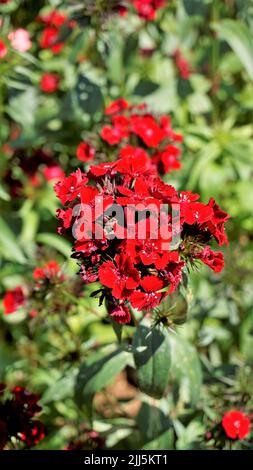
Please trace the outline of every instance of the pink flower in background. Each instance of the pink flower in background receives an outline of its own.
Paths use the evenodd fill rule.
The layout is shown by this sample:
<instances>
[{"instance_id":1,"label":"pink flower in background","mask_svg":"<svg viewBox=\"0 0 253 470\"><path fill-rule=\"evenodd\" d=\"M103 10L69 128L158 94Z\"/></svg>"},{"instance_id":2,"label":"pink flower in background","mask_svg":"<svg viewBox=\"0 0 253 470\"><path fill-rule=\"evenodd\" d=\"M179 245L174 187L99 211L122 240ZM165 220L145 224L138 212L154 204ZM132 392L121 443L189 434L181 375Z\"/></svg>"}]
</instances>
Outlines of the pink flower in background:
<instances>
[{"instance_id":1,"label":"pink flower in background","mask_svg":"<svg viewBox=\"0 0 253 470\"><path fill-rule=\"evenodd\" d=\"M18 28L17 30L12 32L8 34L8 39L10 40L12 47L16 50L20 52L25 52L29 50L32 46L32 41L31 43L29 32L26 30L22 28Z\"/></svg>"},{"instance_id":2,"label":"pink flower in background","mask_svg":"<svg viewBox=\"0 0 253 470\"><path fill-rule=\"evenodd\" d=\"M44 168L43 173L44 176L47 181L51 181L60 180L64 178L65 176L65 174L62 168L58 165L52 165L54 166L49 166Z\"/></svg>"}]
</instances>

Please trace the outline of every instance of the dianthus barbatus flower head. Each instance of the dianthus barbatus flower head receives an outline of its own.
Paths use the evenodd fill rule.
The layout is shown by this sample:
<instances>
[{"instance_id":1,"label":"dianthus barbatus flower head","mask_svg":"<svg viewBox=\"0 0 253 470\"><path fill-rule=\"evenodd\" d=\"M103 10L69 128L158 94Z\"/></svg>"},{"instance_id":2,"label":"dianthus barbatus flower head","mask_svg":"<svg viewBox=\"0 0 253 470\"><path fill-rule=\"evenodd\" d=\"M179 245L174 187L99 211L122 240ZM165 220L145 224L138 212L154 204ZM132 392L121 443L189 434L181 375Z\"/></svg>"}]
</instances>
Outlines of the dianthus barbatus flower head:
<instances>
[{"instance_id":1,"label":"dianthus barbatus flower head","mask_svg":"<svg viewBox=\"0 0 253 470\"><path fill-rule=\"evenodd\" d=\"M64 207L57 212L60 223L59 233L72 232L73 244L73 255L80 264L80 273L84 283L100 282L101 288L93 294L99 294L101 301L105 298L110 316L119 323L131 322L130 307L140 310L149 311L158 306L166 296L175 291L182 281L182 272L186 265L201 261L218 273L222 270L224 263L222 252L213 252L209 245L211 241L217 241L220 246L228 242L224 226L229 217L212 199L206 204L199 202L199 195L189 191L178 193L174 187L163 182L143 154L130 150L121 152L117 161L91 166L87 174L79 170L57 183L55 190Z\"/></svg>"}]
</instances>

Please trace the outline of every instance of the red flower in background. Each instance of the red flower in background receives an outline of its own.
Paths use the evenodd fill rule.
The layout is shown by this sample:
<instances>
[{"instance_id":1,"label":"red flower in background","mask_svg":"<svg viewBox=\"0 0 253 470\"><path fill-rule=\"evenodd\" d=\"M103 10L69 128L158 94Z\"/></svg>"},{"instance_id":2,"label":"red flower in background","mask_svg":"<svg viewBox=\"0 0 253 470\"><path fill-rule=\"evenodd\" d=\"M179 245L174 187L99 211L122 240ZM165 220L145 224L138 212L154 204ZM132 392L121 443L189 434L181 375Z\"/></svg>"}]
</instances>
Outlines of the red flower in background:
<instances>
[{"instance_id":1,"label":"red flower in background","mask_svg":"<svg viewBox=\"0 0 253 470\"><path fill-rule=\"evenodd\" d=\"M53 26L54 27L59 28L65 24L68 20L68 17L62 12L55 10L53 10L49 13L44 15L40 15L38 18L39 21L49 26Z\"/></svg>"},{"instance_id":2,"label":"red flower in background","mask_svg":"<svg viewBox=\"0 0 253 470\"><path fill-rule=\"evenodd\" d=\"M230 412L225 413L222 419L222 426L227 436L232 439L242 439L246 438L249 434L251 430L251 425L249 417L243 413L235 410L228 411Z\"/></svg>"},{"instance_id":3,"label":"red flower in background","mask_svg":"<svg viewBox=\"0 0 253 470\"><path fill-rule=\"evenodd\" d=\"M115 114L120 113L125 110L129 108L129 104L128 103L125 99L121 98L119 98L106 107L105 112L106 115L111 115Z\"/></svg>"},{"instance_id":4,"label":"red flower in background","mask_svg":"<svg viewBox=\"0 0 253 470\"><path fill-rule=\"evenodd\" d=\"M7 54L8 51L6 46L4 42L1 39L0 41L0 59L4 58Z\"/></svg>"},{"instance_id":5,"label":"red flower in background","mask_svg":"<svg viewBox=\"0 0 253 470\"><path fill-rule=\"evenodd\" d=\"M44 29L41 34L39 43L41 48L46 49L50 49L55 54L59 54L64 46L64 42L61 39L61 31L62 27L73 28L75 24L75 21L70 20L64 13L56 10L52 10L49 14L42 15L38 17L38 21L39 21L47 26Z\"/></svg>"},{"instance_id":6,"label":"red flower in background","mask_svg":"<svg viewBox=\"0 0 253 470\"><path fill-rule=\"evenodd\" d=\"M173 56L175 61L176 66L178 69L180 75L183 79L188 80L191 74L190 67L190 66L187 60L183 57L182 52L178 49L174 52Z\"/></svg>"},{"instance_id":7,"label":"red flower in background","mask_svg":"<svg viewBox=\"0 0 253 470\"><path fill-rule=\"evenodd\" d=\"M37 282L36 287L40 288L44 286L46 281L50 282L59 280L62 281L64 280L64 276L61 273L61 268L59 264L55 261L54 260L47 262L44 266L35 268L33 272L33 277Z\"/></svg>"},{"instance_id":8,"label":"red flower in background","mask_svg":"<svg viewBox=\"0 0 253 470\"><path fill-rule=\"evenodd\" d=\"M50 27L47 27L42 31L39 43L41 48L46 49L51 48L52 52L56 54L60 52L64 46L63 42L59 41L60 34L58 29L54 27L48 26Z\"/></svg>"},{"instance_id":9,"label":"red flower in background","mask_svg":"<svg viewBox=\"0 0 253 470\"><path fill-rule=\"evenodd\" d=\"M130 0L130 1L133 5L137 11L139 16L144 19L148 21L153 21L156 17L157 10L161 8L166 4L165 0Z\"/></svg>"},{"instance_id":10,"label":"red flower in background","mask_svg":"<svg viewBox=\"0 0 253 470\"><path fill-rule=\"evenodd\" d=\"M181 168L181 162L178 160L181 154L181 150L177 147L171 144L167 146L166 146L164 150L153 155L152 159L156 164L158 168L159 173L164 174L169 173L173 170L177 170Z\"/></svg>"},{"instance_id":11,"label":"red flower in background","mask_svg":"<svg viewBox=\"0 0 253 470\"><path fill-rule=\"evenodd\" d=\"M43 169L43 174L46 180L49 181L58 181L64 178L65 176L65 174L62 168L58 165L51 165L53 166L48 166Z\"/></svg>"},{"instance_id":12,"label":"red flower in background","mask_svg":"<svg viewBox=\"0 0 253 470\"><path fill-rule=\"evenodd\" d=\"M106 141L109 145L114 145L120 143L123 138L124 138L125 134L119 127L112 127L107 125L103 127L101 131L101 135L102 139Z\"/></svg>"},{"instance_id":13,"label":"red flower in background","mask_svg":"<svg viewBox=\"0 0 253 470\"><path fill-rule=\"evenodd\" d=\"M27 447L32 447L39 443L45 436L44 426L41 422L33 419L43 409L38 404L39 396L32 393L23 387L17 386L12 391L12 396L7 398L0 403L0 450L4 449L7 443L12 440L13 437L25 443Z\"/></svg>"},{"instance_id":14,"label":"red flower in background","mask_svg":"<svg viewBox=\"0 0 253 470\"><path fill-rule=\"evenodd\" d=\"M43 92L48 93L53 93L58 90L60 79L58 75L59 74L45 72L42 76L40 82L40 88Z\"/></svg>"},{"instance_id":15,"label":"red flower in background","mask_svg":"<svg viewBox=\"0 0 253 470\"><path fill-rule=\"evenodd\" d=\"M145 144L149 147L157 147L161 142L164 138L164 134L160 126L156 122L152 115L147 115L141 116L137 115L133 115L131 118L131 123L132 131L142 139Z\"/></svg>"},{"instance_id":16,"label":"red flower in background","mask_svg":"<svg viewBox=\"0 0 253 470\"><path fill-rule=\"evenodd\" d=\"M76 155L78 159L79 160L85 162L92 161L94 158L96 152L95 150L89 143L85 142L81 142L78 146L77 148Z\"/></svg>"},{"instance_id":17,"label":"red flower in background","mask_svg":"<svg viewBox=\"0 0 253 470\"><path fill-rule=\"evenodd\" d=\"M4 313L6 315L11 314L17 311L20 307L24 305L26 300L25 297L22 287L18 286L17 287L11 290L7 290L5 294L3 299Z\"/></svg>"}]
</instances>

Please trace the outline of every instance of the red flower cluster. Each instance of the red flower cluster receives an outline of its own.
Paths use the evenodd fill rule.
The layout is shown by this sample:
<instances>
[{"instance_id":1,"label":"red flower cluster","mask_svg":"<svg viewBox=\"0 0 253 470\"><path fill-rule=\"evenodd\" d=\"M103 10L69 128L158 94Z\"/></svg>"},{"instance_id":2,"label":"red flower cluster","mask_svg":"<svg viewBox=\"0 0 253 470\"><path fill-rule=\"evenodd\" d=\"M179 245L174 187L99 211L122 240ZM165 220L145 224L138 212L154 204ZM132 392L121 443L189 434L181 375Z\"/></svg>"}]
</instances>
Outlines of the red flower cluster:
<instances>
[{"instance_id":1,"label":"red flower cluster","mask_svg":"<svg viewBox=\"0 0 253 470\"><path fill-rule=\"evenodd\" d=\"M178 48L174 53L173 55L175 62L177 68L181 77L186 80L188 80L191 74L190 70L190 66L187 60L183 57L182 53Z\"/></svg>"},{"instance_id":2,"label":"red flower cluster","mask_svg":"<svg viewBox=\"0 0 253 470\"><path fill-rule=\"evenodd\" d=\"M134 7L141 18L147 21L151 21L155 19L156 17L157 10L165 6L167 1L163 0L129 0L129 4L130 2Z\"/></svg>"},{"instance_id":3,"label":"red flower cluster","mask_svg":"<svg viewBox=\"0 0 253 470\"><path fill-rule=\"evenodd\" d=\"M42 49L49 49L55 54L60 53L64 46L64 43L61 39L61 31L62 27L71 28L75 25L73 23L64 13L54 10L48 14L39 16L38 21L43 23L45 26L41 34L39 43Z\"/></svg>"},{"instance_id":4,"label":"red flower cluster","mask_svg":"<svg viewBox=\"0 0 253 470\"><path fill-rule=\"evenodd\" d=\"M121 156L131 153L136 155L149 156L154 167L160 174L164 174L181 167L179 160L181 150L174 144L183 142L182 134L175 133L171 126L171 119L167 116L161 116L157 118L146 110L146 105L130 106L126 100L120 98L108 106L105 111L105 115L109 118L108 124L104 125L101 131L100 137L110 145L117 145L121 144L120 152Z\"/></svg>"},{"instance_id":5,"label":"red flower cluster","mask_svg":"<svg viewBox=\"0 0 253 470\"><path fill-rule=\"evenodd\" d=\"M122 152L118 161L91 166L88 173L82 173L79 169L57 184L55 188L57 195L65 208L58 211L58 217L61 222L60 233L71 229L75 239L73 256L81 262L80 274L86 284L99 280L102 285L100 292L101 301L105 298L110 315L119 323L127 323L131 320L128 304L139 310L149 310L159 305L166 296L176 290L182 279L182 270L187 262L192 263L200 260L209 266L216 272L220 272L223 266L223 255L212 251L208 243L214 238L220 246L227 242L224 226L229 217L211 198L208 204L198 202L199 195L188 192L178 193L173 187L164 183L157 175L153 168L151 161L142 149L134 152L128 148ZM176 229L181 238L177 247L171 251L169 249L175 222L172 217L172 205L176 205L179 215ZM123 211L124 220L114 214L115 206Z\"/></svg>"},{"instance_id":6,"label":"red flower cluster","mask_svg":"<svg viewBox=\"0 0 253 470\"><path fill-rule=\"evenodd\" d=\"M43 287L46 287L49 282L52 283L65 280L64 279L64 277L61 273L61 268L59 264L55 261L54 260L47 262L44 266L35 268L33 272L33 278L37 281L36 283L36 287L40 289Z\"/></svg>"},{"instance_id":7,"label":"red flower cluster","mask_svg":"<svg viewBox=\"0 0 253 470\"><path fill-rule=\"evenodd\" d=\"M15 312L21 307L25 304L26 300L22 287L19 286L11 290L7 290L3 298L3 300L4 314L7 315L11 314Z\"/></svg>"},{"instance_id":8,"label":"red flower cluster","mask_svg":"<svg viewBox=\"0 0 253 470\"><path fill-rule=\"evenodd\" d=\"M5 390L6 388L4 384L0 384L0 395L1 399L0 404L0 450L4 449L13 436L14 437L25 443L27 447L32 447L39 443L45 436L43 424L40 421L32 419L43 409L38 404L39 399L40 397L28 391L22 387L15 387L12 391L12 397L10 398L4 399Z\"/></svg>"},{"instance_id":9,"label":"red flower cluster","mask_svg":"<svg viewBox=\"0 0 253 470\"><path fill-rule=\"evenodd\" d=\"M51 73L47 73L47 72L43 74L40 81L40 88L43 92L48 93L53 93L58 90L59 83L60 79L58 75L59 74Z\"/></svg>"},{"instance_id":10,"label":"red flower cluster","mask_svg":"<svg viewBox=\"0 0 253 470\"><path fill-rule=\"evenodd\" d=\"M226 413L225 413L222 419L222 426L227 436L232 439L243 439L249 435L251 428L250 418L243 413L235 410L232 410Z\"/></svg>"}]
</instances>

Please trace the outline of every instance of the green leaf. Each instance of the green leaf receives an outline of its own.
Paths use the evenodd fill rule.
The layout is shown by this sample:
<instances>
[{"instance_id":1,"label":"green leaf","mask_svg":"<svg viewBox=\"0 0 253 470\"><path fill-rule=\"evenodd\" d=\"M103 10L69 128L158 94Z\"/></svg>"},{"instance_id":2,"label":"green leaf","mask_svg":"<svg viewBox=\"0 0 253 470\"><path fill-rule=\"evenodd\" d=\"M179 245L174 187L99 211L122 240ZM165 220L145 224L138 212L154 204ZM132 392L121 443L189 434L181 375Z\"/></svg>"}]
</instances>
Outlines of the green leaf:
<instances>
[{"instance_id":1,"label":"green leaf","mask_svg":"<svg viewBox=\"0 0 253 470\"><path fill-rule=\"evenodd\" d=\"M138 384L141 391L153 397L158 398L162 397L169 382L170 364L170 345L168 339L168 332L164 329L160 329L157 327L151 327L147 320L144 320L138 327L135 332L133 340L134 355L134 359L137 370Z\"/></svg>"},{"instance_id":2,"label":"green leaf","mask_svg":"<svg viewBox=\"0 0 253 470\"><path fill-rule=\"evenodd\" d=\"M94 395L99 391L106 387L110 383L111 383L118 373L125 368L128 363L130 357L129 353L120 348L106 354L100 351L89 356L86 361L82 364L77 378L75 391L76 401L80 407L89 405L91 402Z\"/></svg>"},{"instance_id":3,"label":"green leaf","mask_svg":"<svg viewBox=\"0 0 253 470\"><path fill-rule=\"evenodd\" d=\"M135 88L133 93L136 95L142 96L143 97L147 95L151 94L158 90L159 86L158 84L150 80L147 80L141 79Z\"/></svg>"},{"instance_id":4,"label":"green leaf","mask_svg":"<svg viewBox=\"0 0 253 470\"><path fill-rule=\"evenodd\" d=\"M71 255L71 245L65 240L55 234L47 233L42 233L38 235L36 239L38 243L47 245L55 249L62 254L68 259Z\"/></svg>"},{"instance_id":5,"label":"green leaf","mask_svg":"<svg viewBox=\"0 0 253 470\"><path fill-rule=\"evenodd\" d=\"M10 199L10 195L4 190L6 189L2 189L4 188L0 186L0 199L1 199L5 201L9 201Z\"/></svg>"},{"instance_id":6,"label":"green leaf","mask_svg":"<svg viewBox=\"0 0 253 470\"><path fill-rule=\"evenodd\" d=\"M73 393L75 384L75 380L77 372L76 368L70 370L65 373L66 375L61 378L53 383L46 390L41 400L41 404L46 404L52 402L60 401L64 400L68 397L73 396Z\"/></svg>"},{"instance_id":7,"label":"green leaf","mask_svg":"<svg viewBox=\"0 0 253 470\"><path fill-rule=\"evenodd\" d=\"M207 14L208 10L207 4L211 1L209 0L183 0L183 4L186 12L187 14L192 16L193 15L203 16Z\"/></svg>"},{"instance_id":8,"label":"green leaf","mask_svg":"<svg viewBox=\"0 0 253 470\"><path fill-rule=\"evenodd\" d=\"M251 33L246 24L238 20L225 19L217 24L214 24L213 27L217 32L220 38L226 41L233 50L247 71L252 80L253 78L253 38Z\"/></svg>"},{"instance_id":9,"label":"green leaf","mask_svg":"<svg viewBox=\"0 0 253 470\"><path fill-rule=\"evenodd\" d=\"M143 403L138 414L137 419L137 424L146 442L152 441L169 429L171 428L171 422L167 415L166 416L161 409L156 406L152 406L147 403Z\"/></svg>"},{"instance_id":10,"label":"green leaf","mask_svg":"<svg viewBox=\"0 0 253 470\"><path fill-rule=\"evenodd\" d=\"M171 379L170 381L173 386L177 402L182 405L188 405L195 406L199 400L202 381L202 375L200 362L195 348L183 338L174 333L169 333L169 341L171 349Z\"/></svg>"},{"instance_id":11,"label":"green leaf","mask_svg":"<svg viewBox=\"0 0 253 470\"><path fill-rule=\"evenodd\" d=\"M38 105L38 94L36 88L29 86L23 91L20 91L12 89L12 96L10 97L9 104L6 109L11 118L15 121L21 124L24 128L28 128L33 126L35 122L35 116Z\"/></svg>"},{"instance_id":12,"label":"green leaf","mask_svg":"<svg viewBox=\"0 0 253 470\"><path fill-rule=\"evenodd\" d=\"M103 106L103 96L99 87L96 83L92 83L85 75L79 74L76 89L76 93L77 97L78 105L82 111L92 115L101 110Z\"/></svg>"},{"instance_id":13,"label":"green leaf","mask_svg":"<svg viewBox=\"0 0 253 470\"><path fill-rule=\"evenodd\" d=\"M17 262L21 264L25 264L27 260L26 259L19 245L13 232L6 223L3 218L0 217L0 251L2 255L5 259Z\"/></svg>"}]
</instances>

